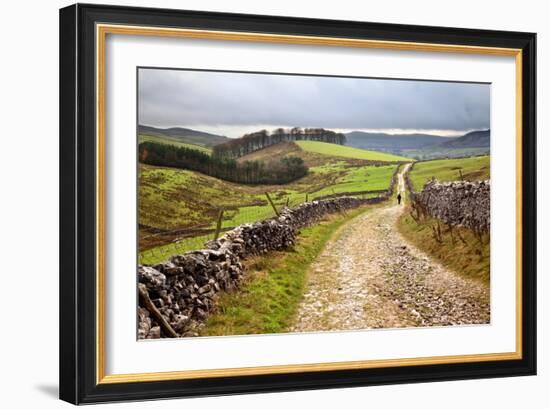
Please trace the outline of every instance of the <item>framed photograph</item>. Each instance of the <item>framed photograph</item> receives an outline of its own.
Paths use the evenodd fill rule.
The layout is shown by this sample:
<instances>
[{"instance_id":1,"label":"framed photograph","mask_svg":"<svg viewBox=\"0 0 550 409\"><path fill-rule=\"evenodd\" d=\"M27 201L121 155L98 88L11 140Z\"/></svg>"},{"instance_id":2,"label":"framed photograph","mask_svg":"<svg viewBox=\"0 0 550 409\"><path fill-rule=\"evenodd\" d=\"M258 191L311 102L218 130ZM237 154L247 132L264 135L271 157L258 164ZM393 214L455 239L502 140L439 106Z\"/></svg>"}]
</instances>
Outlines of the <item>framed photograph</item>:
<instances>
[{"instance_id":1,"label":"framed photograph","mask_svg":"<svg viewBox=\"0 0 550 409\"><path fill-rule=\"evenodd\" d=\"M527 33L124 7L74 5L60 10L60 170L61 200L60 304L60 399L77 404L114 401L327 388L536 374L536 291L535 74L536 34Z\"/></svg>"}]
</instances>

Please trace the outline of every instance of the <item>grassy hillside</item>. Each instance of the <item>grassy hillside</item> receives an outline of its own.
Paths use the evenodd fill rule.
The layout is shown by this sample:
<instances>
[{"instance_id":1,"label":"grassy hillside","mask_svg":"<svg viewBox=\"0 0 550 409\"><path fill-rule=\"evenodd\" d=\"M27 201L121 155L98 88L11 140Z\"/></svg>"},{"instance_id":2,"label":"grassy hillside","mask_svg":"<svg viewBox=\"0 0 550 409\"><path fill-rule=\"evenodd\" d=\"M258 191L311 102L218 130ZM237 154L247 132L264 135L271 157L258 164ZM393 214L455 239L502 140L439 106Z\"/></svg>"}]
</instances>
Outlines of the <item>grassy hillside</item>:
<instances>
[{"instance_id":1,"label":"grassy hillside","mask_svg":"<svg viewBox=\"0 0 550 409\"><path fill-rule=\"evenodd\" d=\"M436 135L424 134L390 134L378 132L372 132L354 131L346 134L346 145L357 148L371 150L389 152L394 152L409 149L419 149L440 144L450 139Z\"/></svg>"},{"instance_id":2,"label":"grassy hillside","mask_svg":"<svg viewBox=\"0 0 550 409\"><path fill-rule=\"evenodd\" d=\"M173 139L185 143L202 146L211 147L221 143L227 142L230 139L225 136L213 134L188 128L175 127L171 128L159 128L143 125L138 125L138 134L157 136Z\"/></svg>"},{"instance_id":3,"label":"grassy hillside","mask_svg":"<svg viewBox=\"0 0 550 409\"><path fill-rule=\"evenodd\" d=\"M397 164L380 164L381 158L394 156L318 142L304 143L306 148L328 145L332 150L345 151L350 157L328 155L324 149L321 153L301 148L301 143L285 142L262 149L240 158L241 162L249 160L276 161L289 155L301 157L309 168L309 173L304 177L286 185L244 185L225 181L192 171L141 164L139 170L139 203L140 255L142 263L152 264L166 259L171 255L202 247L207 240L212 239L220 211L223 208L222 230L226 230L241 224L273 217L275 214L264 193L268 193L279 210L287 204L292 207L304 202L337 195L352 194L368 197L377 196L379 192L388 188Z\"/></svg>"},{"instance_id":4,"label":"grassy hillside","mask_svg":"<svg viewBox=\"0 0 550 409\"><path fill-rule=\"evenodd\" d=\"M481 156L479 157L474 157L455 159L445 159L422 162L415 163L414 167L410 174L410 177L415 190L421 190L425 183L433 178L442 181L449 181L460 180L460 171L462 173L464 180L472 181L490 179L490 156Z\"/></svg>"},{"instance_id":5,"label":"grassy hillside","mask_svg":"<svg viewBox=\"0 0 550 409\"><path fill-rule=\"evenodd\" d=\"M390 180L395 170L396 165L353 167L346 167L345 163L337 163L337 164L321 166L312 168L311 172L317 175L330 175L336 173L341 175L335 183L319 190L312 195L313 198L335 194L350 193L356 193L370 190L373 191L386 190L389 186Z\"/></svg>"},{"instance_id":6,"label":"grassy hillside","mask_svg":"<svg viewBox=\"0 0 550 409\"><path fill-rule=\"evenodd\" d=\"M377 159L373 159L356 158L352 156L348 157L316 152L312 150L302 148L301 143L306 142L305 147L309 146L308 141L299 141L295 142L283 142L264 148L243 156L238 159L238 163L250 160L273 161L279 161L282 157L289 156L298 156L303 159L305 164L310 168L320 167L340 163L350 167L354 166L358 167L379 164L384 161ZM341 145L331 144L327 144L320 142L312 142L315 144L329 145L332 149L338 149ZM357 149L357 151L364 152L363 150ZM362 156L360 154L355 156Z\"/></svg>"},{"instance_id":7,"label":"grassy hillside","mask_svg":"<svg viewBox=\"0 0 550 409\"><path fill-rule=\"evenodd\" d=\"M311 155L303 150L294 142L283 142L261 149L240 157L236 160L241 163L248 161L278 161L282 158L291 155L300 157L311 167L311 159L316 155Z\"/></svg>"},{"instance_id":8,"label":"grassy hillside","mask_svg":"<svg viewBox=\"0 0 550 409\"><path fill-rule=\"evenodd\" d=\"M167 144L186 148L195 149L207 153L211 153L211 149L207 147L195 144L188 143L171 137L158 135L154 135L140 134L138 139L138 143L147 142L151 142Z\"/></svg>"},{"instance_id":9,"label":"grassy hillside","mask_svg":"<svg viewBox=\"0 0 550 409\"><path fill-rule=\"evenodd\" d=\"M153 263L161 261L173 254L202 247L205 241L212 238L220 209L224 209L222 229L228 229L244 223L260 220L274 216L274 212L265 195L267 191L279 209L286 205L295 206L305 201L343 193L360 194L366 197L376 196L378 191L388 188L396 165L378 166L356 166L355 161L335 160L311 168L307 176L287 185L257 186L235 184L190 171L144 165L140 165L139 174L139 211L140 247L143 263ZM186 235L194 239L185 239ZM181 239L180 243L173 242Z\"/></svg>"},{"instance_id":10,"label":"grassy hillside","mask_svg":"<svg viewBox=\"0 0 550 409\"><path fill-rule=\"evenodd\" d=\"M460 158L470 156L474 156L489 155L491 149L487 148L451 148L440 145L431 147L427 147L420 149L408 149L400 151L399 154L418 160L444 159L449 158Z\"/></svg>"},{"instance_id":11,"label":"grassy hillside","mask_svg":"<svg viewBox=\"0 0 550 409\"><path fill-rule=\"evenodd\" d=\"M490 148L490 130L483 130L481 131L476 131L470 132L458 138L454 138L442 144L446 147L465 148Z\"/></svg>"},{"instance_id":12,"label":"grassy hillside","mask_svg":"<svg viewBox=\"0 0 550 409\"><path fill-rule=\"evenodd\" d=\"M296 141L296 144L305 151L331 156L376 161L398 162L401 161L409 161L411 159L400 156L385 153L376 151L370 151L346 146L314 141Z\"/></svg>"}]
</instances>

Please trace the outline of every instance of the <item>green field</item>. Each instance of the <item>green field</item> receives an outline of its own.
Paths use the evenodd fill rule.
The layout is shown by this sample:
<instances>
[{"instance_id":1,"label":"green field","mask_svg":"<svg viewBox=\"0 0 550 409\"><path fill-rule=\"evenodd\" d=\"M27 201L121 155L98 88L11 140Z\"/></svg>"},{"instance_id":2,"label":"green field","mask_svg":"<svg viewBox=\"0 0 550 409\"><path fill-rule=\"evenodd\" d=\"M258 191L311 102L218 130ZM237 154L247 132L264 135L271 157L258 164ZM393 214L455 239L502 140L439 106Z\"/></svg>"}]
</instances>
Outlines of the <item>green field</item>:
<instances>
[{"instance_id":1,"label":"green field","mask_svg":"<svg viewBox=\"0 0 550 409\"><path fill-rule=\"evenodd\" d=\"M425 183L434 178L440 181L452 181L461 180L460 172L462 172L462 176L464 180L473 181L490 179L490 156L480 156L478 157L472 157L456 159L445 159L422 162L417 162L410 173L410 177L414 187L417 191L422 189Z\"/></svg>"},{"instance_id":2,"label":"green field","mask_svg":"<svg viewBox=\"0 0 550 409\"><path fill-rule=\"evenodd\" d=\"M165 261L170 257L177 254L181 254L193 250L203 248L206 242L212 239L212 235L205 235L201 236L193 237L177 240L170 243L154 247L139 252L139 264L153 265Z\"/></svg>"},{"instance_id":3,"label":"green field","mask_svg":"<svg viewBox=\"0 0 550 409\"><path fill-rule=\"evenodd\" d=\"M160 143L193 149L195 149L207 153L211 153L211 149L207 147L199 145L188 143L183 142L173 138L166 136L155 135L151 135L139 134L139 143L146 142L151 142Z\"/></svg>"},{"instance_id":4,"label":"green field","mask_svg":"<svg viewBox=\"0 0 550 409\"><path fill-rule=\"evenodd\" d=\"M312 195L312 198L327 196L335 194L350 193L357 193L365 191L377 191L387 189L392 176L396 169L395 165L376 166L354 167L345 168L344 165L337 163L338 164L315 167L311 169L311 172L315 172L321 175L330 175L343 170L343 174L336 183L319 190Z\"/></svg>"},{"instance_id":5,"label":"green field","mask_svg":"<svg viewBox=\"0 0 550 409\"><path fill-rule=\"evenodd\" d=\"M276 161L289 155L301 157L309 168L308 175L286 185L247 185L228 182L193 171L140 164L139 171L139 233L140 263L153 264L164 260L175 254L203 247L205 242L213 238L219 216L222 209L221 232L225 231L244 223L256 222L276 215L266 196L267 191L279 211L285 206L294 207L306 201L347 194L368 197L377 196L389 187L391 179L397 167L396 162L389 163L382 160L402 160L398 156L318 142L301 141L297 143L285 142L262 149L240 158L240 162L249 160ZM158 136L141 135L140 139L157 141ZM208 149L195 145L189 145L196 149ZM178 141L179 147L188 145ZM161 136L165 143L172 143Z\"/></svg>"},{"instance_id":6,"label":"green field","mask_svg":"<svg viewBox=\"0 0 550 409\"><path fill-rule=\"evenodd\" d=\"M140 236L140 249L144 251L154 247L169 245L180 238L182 232L203 236L215 228L220 209L224 210L222 224L222 229L226 230L244 223L257 221L271 217L275 214L265 195L267 191L279 210L287 204L292 207L304 202L306 198L310 201L319 198L336 194L362 194L365 198L379 194L367 192L387 189L396 165L378 166L351 166L343 161L335 163L312 168L307 176L291 184L270 186L261 186L239 185L190 171L144 165L140 165L139 214ZM190 239L184 239L176 248L190 250L185 243ZM161 255L157 250L157 255L147 254L157 260ZM196 248L199 243L195 241L192 247ZM157 234L171 232L175 230L174 234ZM213 234L209 233L206 238L212 238Z\"/></svg>"},{"instance_id":7,"label":"green field","mask_svg":"<svg viewBox=\"0 0 550 409\"><path fill-rule=\"evenodd\" d=\"M399 150L396 154L402 155L419 160L427 160L445 158L460 158L470 156L475 156L488 155L491 149L487 148L449 148L438 146L428 147L420 149L407 149Z\"/></svg>"},{"instance_id":8,"label":"green field","mask_svg":"<svg viewBox=\"0 0 550 409\"><path fill-rule=\"evenodd\" d=\"M376 151L371 151L345 146L322 142L312 141L296 141L295 143L301 148L306 151L331 156L374 161L395 162L410 162L412 159L404 157Z\"/></svg>"}]
</instances>

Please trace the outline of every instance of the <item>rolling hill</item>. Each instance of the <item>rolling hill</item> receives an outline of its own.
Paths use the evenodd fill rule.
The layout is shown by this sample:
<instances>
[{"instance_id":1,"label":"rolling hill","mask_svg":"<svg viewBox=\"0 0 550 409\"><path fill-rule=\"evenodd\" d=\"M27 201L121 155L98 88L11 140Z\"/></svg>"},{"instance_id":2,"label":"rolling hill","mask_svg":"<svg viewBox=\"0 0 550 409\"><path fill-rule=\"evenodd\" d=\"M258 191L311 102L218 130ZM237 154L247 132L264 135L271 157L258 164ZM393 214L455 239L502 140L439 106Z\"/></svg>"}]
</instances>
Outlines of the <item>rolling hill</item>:
<instances>
[{"instance_id":1,"label":"rolling hill","mask_svg":"<svg viewBox=\"0 0 550 409\"><path fill-rule=\"evenodd\" d=\"M138 142L140 144L144 142L153 142L157 143L173 145L179 147L183 147L191 149L195 149L209 154L211 153L211 148L201 145L183 142L174 138L156 135L140 134Z\"/></svg>"},{"instance_id":2,"label":"rolling hill","mask_svg":"<svg viewBox=\"0 0 550 409\"><path fill-rule=\"evenodd\" d=\"M163 138L169 141L175 141L183 143L207 147L211 147L221 143L227 142L230 139L225 136L208 133L187 128L173 127L175 128L159 128L143 125L138 125L138 134L152 136L159 138Z\"/></svg>"},{"instance_id":3,"label":"rolling hill","mask_svg":"<svg viewBox=\"0 0 550 409\"><path fill-rule=\"evenodd\" d=\"M299 150L304 155L319 164L310 168L308 175L294 182L283 185L246 185L229 182L193 171L140 164L139 169L139 236L140 262L153 264L162 261L175 254L204 247L205 242L212 239L220 209L224 210L221 227L225 230L244 223L248 223L274 216L274 211L266 197L266 191L270 194L272 200L279 209L287 205L292 207L304 202L342 194L358 195L364 197L376 196L383 190L388 188L397 164L373 165L366 161L313 154ZM294 145L287 143L286 149L293 149ZM295 155L295 151L288 152Z\"/></svg>"},{"instance_id":4,"label":"rolling hill","mask_svg":"<svg viewBox=\"0 0 550 409\"><path fill-rule=\"evenodd\" d=\"M445 137L427 134L398 134L372 133L357 131L346 134L347 145L361 149L376 150L417 159L429 159L449 157L459 157L480 155L489 153L490 139L490 130L483 130L470 132L460 137Z\"/></svg>"},{"instance_id":5,"label":"rolling hill","mask_svg":"<svg viewBox=\"0 0 550 409\"><path fill-rule=\"evenodd\" d=\"M141 262L154 263L181 252L202 247L212 236L220 210L224 208L222 230L242 224L272 217L274 212L266 197L267 192L277 207L295 206L303 202L344 194L366 197L378 196L382 190L387 189L397 166L396 161L406 159L378 152L373 152L327 143L308 141L281 142L240 157L237 162L242 163L253 160L278 161L284 157L295 156L302 158L309 168L308 175L285 185L249 185L234 183L189 170L149 165L141 163L139 169L139 186L140 214L139 218Z\"/></svg>"},{"instance_id":6,"label":"rolling hill","mask_svg":"<svg viewBox=\"0 0 550 409\"><path fill-rule=\"evenodd\" d=\"M476 131L470 132L460 137L449 140L441 144L441 146L449 148L488 148L490 145L490 130L483 130L481 131Z\"/></svg>"},{"instance_id":7,"label":"rolling hill","mask_svg":"<svg viewBox=\"0 0 550 409\"><path fill-rule=\"evenodd\" d=\"M322 142L312 141L296 141L295 143L302 149L306 151L321 154L338 157L376 161L391 162L407 162L411 159L402 156L394 155L377 151L372 151L346 146Z\"/></svg>"},{"instance_id":8,"label":"rolling hill","mask_svg":"<svg viewBox=\"0 0 550 409\"><path fill-rule=\"evenodd\" d=\"M435 135L425 134L402 134L370 133L359 131L355 131L346 134L347 145L357 148L377 150L394 150L417 149L444 143L448 138Z\"/></svg>"},{"instance_id":9,"label":"rolling hill","mask_svg":"<svg viewBox=\"0 0 550 409\"><path fill-rule=\"evenodd\" d=\"M280 161L283 157L292 156L297 156L303 159L308 166L314 166L317 164L312 161L312 157L316 156L303 150L294 142L281 142L255 151L245 155L237 159L237 162L242 163L249 161L262 161L266 162L273 161Z\"/></svg>"}]
</instances>

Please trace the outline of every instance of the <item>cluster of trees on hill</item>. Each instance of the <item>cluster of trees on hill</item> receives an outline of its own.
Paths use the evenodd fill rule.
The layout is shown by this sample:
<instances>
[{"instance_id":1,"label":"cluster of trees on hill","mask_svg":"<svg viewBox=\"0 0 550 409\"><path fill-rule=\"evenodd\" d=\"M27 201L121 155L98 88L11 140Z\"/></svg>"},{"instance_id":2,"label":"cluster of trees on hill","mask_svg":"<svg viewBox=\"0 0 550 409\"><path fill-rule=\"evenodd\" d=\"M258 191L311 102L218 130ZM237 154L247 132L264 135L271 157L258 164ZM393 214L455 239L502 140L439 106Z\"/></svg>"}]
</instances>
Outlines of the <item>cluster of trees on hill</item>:
<instances>
[{"instance_id":1,"label":"cluster of trees on hill","mask_svg":"<svg viewBox=\"0 0 550 409\"><path fill-rule=\"evenodd\" d=\"M285 157L277 162L249 161L239 163L231 158L213 156L195 149L151 142L144 142L139 145L139 159L142 163L159 166L173 167L200 172L207 175L233 182L247 184L285 184L304 176L308 173L308 168L300 157L291 156Z\"/></svg>"},{"instance_id":2,"label":"cluster of trees on hill","mask_svg":"<svg viewBox=\"0 0 550 409\"><path fill-rule=\"evenodd\" d=\"M281 142L305 140L316 141L331 143L342 145L346 143L346 138L344 134L321 128L310 128L302 129L298 127L290 129L279 128L270 133L266 130L264 130L244 135L243 137L231 140L217 145L213 147L213 156L218 157L231 158L235 159L258 150Z\"/></svg>"}]
</instances>

